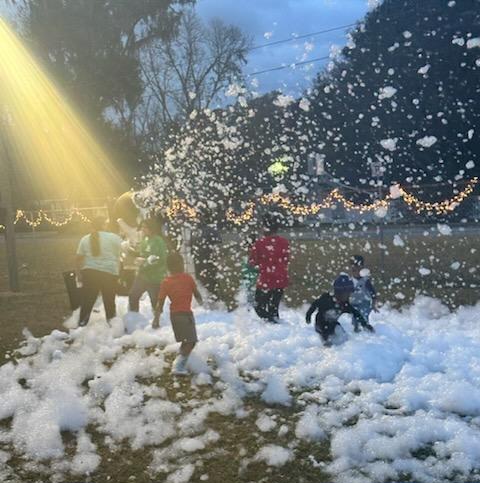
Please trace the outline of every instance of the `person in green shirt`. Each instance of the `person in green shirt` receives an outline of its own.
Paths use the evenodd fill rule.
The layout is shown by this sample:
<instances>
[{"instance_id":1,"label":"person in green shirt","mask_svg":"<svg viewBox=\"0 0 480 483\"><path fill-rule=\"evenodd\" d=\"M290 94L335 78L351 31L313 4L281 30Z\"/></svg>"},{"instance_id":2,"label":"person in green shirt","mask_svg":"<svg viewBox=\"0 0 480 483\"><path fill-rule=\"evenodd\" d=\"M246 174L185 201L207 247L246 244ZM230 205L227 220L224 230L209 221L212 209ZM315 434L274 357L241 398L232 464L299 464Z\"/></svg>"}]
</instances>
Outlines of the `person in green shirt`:
<instances>
[{"instance_id":1,"label":"person in green shirt","mask_svg":"<svg viewBox=\"0 0 480 483\"><path fill-rule=\"evenodd\" d=\"M241 279L242 277L241 285L246 293L246 302L249 307L254 307L255 296L255 292L258 278L259 270L258 268L250 265L248 261L248 256L243 259L241 269Z\"/></svg>"},{"instance_id":2,"label":"person in green shirt","mask_svg":"<svg viewBox=\"0 0 480 483\"><path fill-rule=\"evenodd\" d=\"M153 218L148 218L142 222L142 229L144 236L140 243L136 252L138 256L136 261L140 264L137 275L134 281L129 294L129 310L135 312L139 312L139 302L142 295L147 291L154 310L157 302L160 286L167 273L166 261L167 257L167 245L162 235L162 226L160 222Z\"/></svg>"},{"instance_id":3,"label":"person in green shirt","mask_svg":"<svg viewBox=\"0 0 480 483\"><path fill-rule=\"evenodd\" d=\"M253 308L255 304L255 294L259 271L258 267L253 266L249 264L249 253L256 240L256 236L253 232L249 232L244 235L242 244L246 252L246 256L242 259L241 266L241 288L246 292L246 302L249 308Z\"/></svg>"}]
</instances>

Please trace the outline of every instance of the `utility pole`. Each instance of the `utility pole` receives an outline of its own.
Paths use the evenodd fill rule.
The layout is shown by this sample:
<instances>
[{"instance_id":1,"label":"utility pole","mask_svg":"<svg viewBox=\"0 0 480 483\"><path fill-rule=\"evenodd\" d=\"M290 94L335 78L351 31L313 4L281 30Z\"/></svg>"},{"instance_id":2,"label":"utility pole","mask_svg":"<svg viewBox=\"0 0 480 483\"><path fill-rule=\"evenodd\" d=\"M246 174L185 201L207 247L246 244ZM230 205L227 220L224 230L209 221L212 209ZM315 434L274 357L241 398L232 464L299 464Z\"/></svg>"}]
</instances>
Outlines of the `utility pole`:
<instances>
[{"instance_id":1,"label":"utility pole","mask_svg":"<svg viewBox=\"0 0 480 483\"><path fill-rule=\"evenodd\" d=\"M376 162L372 162L371 167L372 177L376 178L376 182L378 190L378 199L381 200L383 196L383 180L384 170L381 160ZM380 257L380 268L382 275L382 279L385 280L385 256L384 249L385 245L384 240L384 223L385 217L381 217L378 226Z\"/></svg>"},{"instance_id":2,"label":"utility pole","mask_svg":"<svg viewBox=\"0 0 480 483\"><path fill-rule=\"evenodd\" d=\"M18 265L17 266L14 214L12 194L12 166L6 137L7 131L4 124L10 121L4 115L0 119L0 204L5 214L5 234L6 250L9 279L9 287L12 292L18 292L19 288Z\"/></svg>"}]
</instances>

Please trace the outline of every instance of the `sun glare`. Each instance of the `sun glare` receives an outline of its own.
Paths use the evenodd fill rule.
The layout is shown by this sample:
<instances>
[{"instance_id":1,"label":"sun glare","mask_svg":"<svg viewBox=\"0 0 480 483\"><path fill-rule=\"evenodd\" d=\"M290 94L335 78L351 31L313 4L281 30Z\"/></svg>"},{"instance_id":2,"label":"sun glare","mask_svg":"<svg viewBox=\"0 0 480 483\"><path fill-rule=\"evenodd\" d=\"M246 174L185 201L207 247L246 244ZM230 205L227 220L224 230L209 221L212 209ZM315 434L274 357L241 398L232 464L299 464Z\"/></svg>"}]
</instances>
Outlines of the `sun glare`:
<instances>
[{"instance_id":1,"label":"sun glare","mask_svg":"<svg viewBox=\"0 0 480 483\"><path fill-rule=\"evenodd\" d=\"M124 187L120 173L115 168L105 151L101 148L78 115L73 110L48 76L38 64L6 22L0 18L0 135L5 137L12 163L24 176L28 176L30 185L39 196L51 198L88 199L113 195L121 191Z\"/></svg>"}]
</instances>

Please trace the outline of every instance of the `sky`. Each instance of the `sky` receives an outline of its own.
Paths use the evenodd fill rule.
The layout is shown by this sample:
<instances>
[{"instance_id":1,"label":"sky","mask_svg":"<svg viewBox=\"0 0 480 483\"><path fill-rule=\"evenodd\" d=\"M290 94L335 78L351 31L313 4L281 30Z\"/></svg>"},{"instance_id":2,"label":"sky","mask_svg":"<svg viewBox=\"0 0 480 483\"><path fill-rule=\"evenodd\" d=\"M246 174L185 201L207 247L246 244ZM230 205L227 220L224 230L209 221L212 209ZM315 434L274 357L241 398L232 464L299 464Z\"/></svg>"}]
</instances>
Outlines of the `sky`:
<instances>
[{"instance_id":1,"label":"sky","mask_svg":"<svg viewBox=\"0 0 480 483\"><path fill-rule=\"evenodd\" d=\"M350 24L362 19L372 5L380 0L204 0L196 0L196 10L205 21L218 17L227 23L236 25L250 37L254 46L259 46L264 44ZM245 74L250 74L279 66L291 64L329 55L335 46L342 47L347 43L347 28L276 45L253 50L248 57L248 63L244 69ZM253 82L250 89L262 94L272 90L280 90L287 94L298 96L309 86L317 73L327 64L326 60L254 76L247 77L249 83ZM0 15L12 18L12 11L0 2Z\"/></svg>"},{"instance_id":2,"label":"sky","mask_svg":"<svg viewBox=\"0 0 480 483\"><path fill-rule=\"evenodd\" d=\"M374 2L370 0L241 0L197 0L196 10L205 21L217 17L228 23L234 24L251 37L254 46L350 24L362 19ZM332 46L344 46L347 41L346 33L348 29L335 31L273 46L253 50L250 54L244 72L249 74L271 68L325 56L330 54ZM299 94L306 89L319 70L327 64L326 60L309 64L263 74L248 78L250 82L255 78L256 80L252 89L262 93L277 89L294 96Z\"/></svg>"}]
</instances>

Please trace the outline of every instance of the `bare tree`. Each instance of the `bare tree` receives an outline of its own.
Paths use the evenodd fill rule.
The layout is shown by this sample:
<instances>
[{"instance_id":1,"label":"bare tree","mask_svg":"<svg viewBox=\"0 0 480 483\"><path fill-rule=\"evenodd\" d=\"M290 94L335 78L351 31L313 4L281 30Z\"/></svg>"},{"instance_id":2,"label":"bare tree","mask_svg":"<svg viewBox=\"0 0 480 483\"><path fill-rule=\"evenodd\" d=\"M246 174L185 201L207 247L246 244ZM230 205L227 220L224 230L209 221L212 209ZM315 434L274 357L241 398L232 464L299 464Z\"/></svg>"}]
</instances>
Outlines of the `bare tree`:
<instances>
[{"instance_id":1,"label":"bare tree","mask_svg":"<svg viewBox=\"0 0 480 483\"><path fill-rule=\"evenodd\" d=\"M215 100L219 99L226 86L242 77L242 65L246 63L246 56L252 42L238 27L226 24L219 19L214 19L207 24L203 23L192 9L186 9L179 23L177 35L172 40L153 42L142 50L142 71L146 86L145 98L155 98L155 105L150 104L148 114L157 116L157 122L169 123L176 119L188 117L194 111L210 107Z\"/></svg>"}]
</instances>

